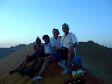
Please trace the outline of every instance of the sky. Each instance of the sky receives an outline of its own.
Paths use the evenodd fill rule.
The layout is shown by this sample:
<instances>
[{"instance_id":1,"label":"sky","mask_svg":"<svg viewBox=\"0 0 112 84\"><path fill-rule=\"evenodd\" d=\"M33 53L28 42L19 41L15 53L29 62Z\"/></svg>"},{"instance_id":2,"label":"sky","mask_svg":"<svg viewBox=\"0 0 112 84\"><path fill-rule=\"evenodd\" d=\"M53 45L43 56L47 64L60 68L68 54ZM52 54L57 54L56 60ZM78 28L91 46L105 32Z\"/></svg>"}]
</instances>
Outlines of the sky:
<instances>
[{"instance_id":1,"label":"sky","mask_svg":"<svg viewBox=\"0 0 112 84\"><path fill-rule=\"evenodd\" d=\"M61 27L64 22L68 23L70 28L70 32L74 32L77 37L79 41L85 41L92 40L100 44L102 44L109 47L112 47L112 0L0 0L0 47L8 47L19 44L28 44L34 42L37 36L41 37L40 38L45 34L49 34L47 35L52 36L52 29L55 28L59 29L60 33L60 35L63 35L62 29Z\"/></svg>"}]
</instances>

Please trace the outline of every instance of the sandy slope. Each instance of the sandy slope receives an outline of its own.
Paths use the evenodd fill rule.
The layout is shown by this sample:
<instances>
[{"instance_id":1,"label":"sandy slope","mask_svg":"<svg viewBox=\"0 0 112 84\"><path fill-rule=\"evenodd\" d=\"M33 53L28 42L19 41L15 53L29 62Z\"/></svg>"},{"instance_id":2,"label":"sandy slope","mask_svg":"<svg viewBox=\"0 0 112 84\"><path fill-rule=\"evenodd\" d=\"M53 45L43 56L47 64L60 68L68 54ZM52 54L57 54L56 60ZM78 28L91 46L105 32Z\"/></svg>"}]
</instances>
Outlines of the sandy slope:
<instances>
[{"instance_id":1,"label":"sandy slope","mask_svg":"<svg viewBox=\"0 0 112 84\"><path fill-rule=\"evenodd\" d=\"M49 67L44 73L46 76L47 77L43 80L35 82L33 82L33 84L64 84L65 82L65 81L73 79L72 78L72 76L70 75L61 75L62 69L55 64L57 63L52 63L52 65L51 63ZM22 76L18 73L12 74L14 75L10 75L7 73L3 75L0 77L0 83L5 84L32 84L32 80L33 79L27 76Z\"/></svg>"},{"instance_id":2,"label":"sandy slope","mask_svg":"<svg viewBox=\"0 0 112 84\"><path fill-rule=\"evenodd\" d=\"M33 51L33 46L32 45L28 45L28 46L20 50L19 50L16 52L5 58L1 60L0 61L0 75L1 75L8 72L9 71L15 68L21 63L22 63L22 62L25 58L27 54L31 54L35 51Z\"/></svg>"},{"instance_id":3,"label":"sandy slope","mask_svg":"<svg viewBox=\"0 0 112 84\"><path fill-rule=\"evenodd\" d=\"M22 77L24 76L22 76L18 73L12 74L14 75L9 75L8 73L9 71L15 69L21 62L22 64L22 62L25 58L27 54L32 54L34 52L33 49L33 45L31 44L26 47L12 54L6 58L5 58L1 60L0 61L0 84L31 84L31 82L32 82L30 77L26 76ZM54 77L49 77L45 79L42 81L38 82L38 84L51 84L49 83L54 84L60 83L58 84L63 84L64 80L67 79L66 76L62 76L61 80L60 77L56 77L52 78ZM56 67L53 68L52 66L52 69L49 69L55 71ZM45 74L48 76L50 74L48 72L50 71L45 72L48 73L48 74ZM60 67L59 70L57 69L58 70L57 73L61 72L60 71ZM58 82L56 81L57 79L58 81ZM48 81L49 80L51 81Z\"/></svg>"},{"instance_id":4,"label":"sandy slope","mask_svg":"<svg viewBox=\"0 0 112 84\"><path fill-rule=\"evenodd\" d=\"M46 78L40 81L32 82L32 78L31 78L27 76L22 76L18 73L12 74L14 75L10 75L7 73L5 74L0 77L0 83L5 84L33 84L31 83L36 84L64 84L69 80L73 79L72 75L68 74L69 75L62 75L61 72L62 74L62 69L58 66L56 62L52 62L52 64L51 62L48 68L44 73L45 77ZM95 77L92 75L88 73L83 79L85 80L85 84L102 84L100 80L99 80Z\"/></svg>"},{"instance_id":5,"label":"sandy slope","mask_svg":"<svg viewBox=\"0 0 112 84\"><path fill-rule=\"evenodd\" d=\"M16 73L17 74L14 74L11 76L7 74L0 78L0 84L32 84L32 81L30 77L26 76L22 77L21 75ZM64 82L68 80L69 76L63 76L59 77L49 77L44 79L40 81L33 82L33 84L64 84Z\"/></svg>"},{"instance_id":6,"label":"sandy slope","mask_svg":"<svg viewBox=\"0 0 112 84\"><path fill-rule=\"evenodd\" d=\"M6 58L5 58L1 60L0 61L0 84L31 84L31 78L30 78L26 76L22 77L21 75L17 73L11 76L8 74L9 71L16 68L21 62L22 64L22 62L25 58L27 54L32 54L33 52L33 47L31 43L30 45L29 45L26 47L14 53ZM65 76L61 75L63 76L56 76L54 77L50 76L50 77L48 76L49 74L47 75L48 77L45 79L35 84L64 84L65 80L68 80L70 78L71 80L71 77L67 75ZM87 83L85 84L100 84L96 77L92 76L94 75L90 75L86 77ZM57 74L58 73L58 75L61 70L56 67L55 66L53 70L52 67L53 69L53 64L48 71L45 73L49 72L47 73L51 72L49 70L55 71L56 69L57 71L57 73L54 74ZM91 64L91 62L88 64L88 62L86 61L84 62L89 65L87 65L88 68L89 66L89 69L94 69L94 64ZM83 59L87 60L85 58ZM105 83L107 84L107 82Z\"/></svg>"}]
</instances>

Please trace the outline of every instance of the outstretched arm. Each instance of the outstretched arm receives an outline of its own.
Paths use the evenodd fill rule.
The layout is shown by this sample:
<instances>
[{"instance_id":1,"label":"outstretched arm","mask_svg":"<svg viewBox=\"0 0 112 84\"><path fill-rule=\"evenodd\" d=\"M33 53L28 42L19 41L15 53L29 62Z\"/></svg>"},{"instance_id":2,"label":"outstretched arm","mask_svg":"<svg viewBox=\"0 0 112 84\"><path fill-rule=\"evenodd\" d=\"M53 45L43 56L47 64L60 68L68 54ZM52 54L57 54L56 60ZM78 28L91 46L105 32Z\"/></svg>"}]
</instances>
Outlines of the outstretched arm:
<instances>
[{"instance_id":1,"label":"outstretched arm","mask_svg":"<svg viewBox=\"0 0 112 84\"><path fill-rule=\"evenodd\" d=\"M71 65L72 60L72 56L76 55L75 54L74 48L77 48L78 46L78 44L76 43L75 43L71 44L71 45L68 49L68 64Z\"/></svg>"}]
</instances>

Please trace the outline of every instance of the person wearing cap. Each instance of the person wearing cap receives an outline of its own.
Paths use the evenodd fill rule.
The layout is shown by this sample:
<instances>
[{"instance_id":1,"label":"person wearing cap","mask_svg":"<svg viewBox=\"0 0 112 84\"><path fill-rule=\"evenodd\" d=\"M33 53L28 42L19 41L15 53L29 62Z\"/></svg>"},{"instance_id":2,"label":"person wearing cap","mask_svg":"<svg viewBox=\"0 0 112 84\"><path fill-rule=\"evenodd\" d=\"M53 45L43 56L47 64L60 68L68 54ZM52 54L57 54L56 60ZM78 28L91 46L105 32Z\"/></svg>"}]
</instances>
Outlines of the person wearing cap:
<instances>
[{"instance_id":1,"label":"person wearing cap","mask_svg":"<svg viewBox=\"0 0 112 84\"><path fill-rule=\"evenodd\" d=\"M67 74L66 73L71 73L70 67L71 68L71 65L72 65L72 59L75 55L76 48L78 44L78 41L74 33L69 32L69 25L67 23L65 23L62 25L62 31L64 32L64 35L61 37L61 47L62 47L62 49L68 50L68 54L66 58L68 57L60 62L58 64L63 67L64 69L63 73ZM64 65L63 65L64 64ZM63 65L63 66L62 65Z\"/></svg>"}]
</instances>

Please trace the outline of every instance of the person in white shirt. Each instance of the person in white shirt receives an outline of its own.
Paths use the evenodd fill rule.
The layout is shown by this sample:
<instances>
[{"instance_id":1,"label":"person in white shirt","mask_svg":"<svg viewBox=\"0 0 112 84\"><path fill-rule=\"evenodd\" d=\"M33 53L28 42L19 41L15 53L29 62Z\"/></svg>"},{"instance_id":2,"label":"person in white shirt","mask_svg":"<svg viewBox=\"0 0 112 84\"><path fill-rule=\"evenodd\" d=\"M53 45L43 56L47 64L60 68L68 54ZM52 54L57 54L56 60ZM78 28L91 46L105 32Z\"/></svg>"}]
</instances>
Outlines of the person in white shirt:
<instances>
[{"instance_id":1,"label":"person in white shirt","mask_svg":"<svg viewBox=\"0 0 112 84\"><path fill-rule=\"evenodd\" d=\"M43 78L43 73L49 64L49 62L51 59L52 50L52 46L50 42L50 39L48 35L44 35L43 38L43 39L45 43L43 44L44 46L44 50L45 56L44 63L43 63L39 73L37 74L36 75L33 79L32 81L39 80L43 79L44 77Z\"/></svg>"},{"instance_id":2,"label":"person in white shirt","mask_svg":"<svg viewBox=\"0 0 112 84\"><path fill-rule=\"evenodd\" d=\"M60 34L58 29L55 29L55 27L52 31L53 37L51 37L51 43L54 51L55 50L62 48L61 47L61 37L58 35Z\"/></svg>"},{"instance_id":3,"label":"person in white shirt","mask_svg":"<svg viewBox=\"0 0 112 84\"><path fill-rule=\"evenodd\" d=\"M77 48L78 42L78 41L75 35L75 34L69 32L69 28L68 24L64 23L62 26L62 30L64 33L64 34L61 39L61 44L62 48L68 49L68 56L67 54L68 57L63 61L65 65L66 64L64 69L65 69L67 68L66 67L70 69L72 64L72 61L71 61L73 57L74 55L75 57L76 46ZM66 69L65 72L64 73L68 72L67 71ZM66 63L65 64L65 62L66 62ZM60 64L59 63L59 65L60 65Z\"/></svg>"},{"instance_id":4,"label":"person in white shirt","mask_svg":"<svg viewBox=\"0 0 112 84\"><path fill-rule=\"evenodd\" d=\"M59 36L59 30L54 28L52 31L53 37L51 37L51 41L53 53L52 52L53 57L57 60L55 61L58 61L60 60L60 56L61 42L61 36Z\"/></svg>"},{"instance_id":5,"label":"person in white shirt","mask_svg":"<svg viewBox=\"0 0 112 84\"><path fill-rule=\"evenodd\" d=\"M46 56L50 56L52 54L52 45L50 41L46 41L47 40L46 37L45 37L44 41L46 41L43 45L44 47L45 54ZM46 39L46 40L45 39Z\"/></svg>"}]
</instances>

